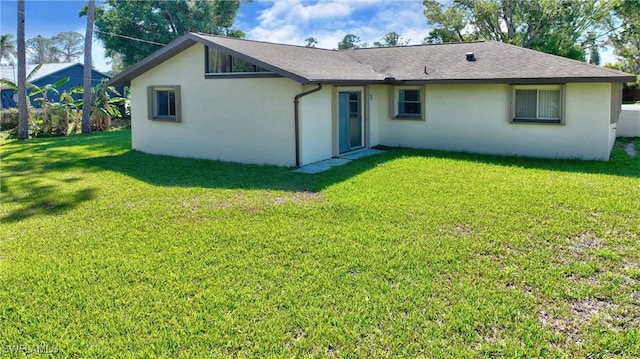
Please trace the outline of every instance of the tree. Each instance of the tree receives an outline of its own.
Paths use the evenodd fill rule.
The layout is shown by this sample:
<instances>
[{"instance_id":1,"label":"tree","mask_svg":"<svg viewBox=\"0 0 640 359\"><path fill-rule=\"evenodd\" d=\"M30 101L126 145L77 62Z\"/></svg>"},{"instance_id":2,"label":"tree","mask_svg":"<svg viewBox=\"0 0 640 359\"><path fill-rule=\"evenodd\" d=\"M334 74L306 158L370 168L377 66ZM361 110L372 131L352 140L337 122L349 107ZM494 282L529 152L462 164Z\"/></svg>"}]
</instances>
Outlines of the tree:
<instances>
[{"instance_id":1,"label":"tree","mask_svg":"<svg viewBox=\"0 0 640 359\"><path fill-rule=\"evenodd\" d=\"M456 6L449 6L445 8L443 4L435 0L424 0L423 3L425 7L424 13L427 19L428 25L436 25L440 26L432 30L427 38L424 39L426 43L440 43L459 42L467 40L468 36L463 34L463 30L467 25L469 21L469 14L464 8Z\"/></svg>"},{"instance_id":2,"label":"tree","mask_svg":"<svg viewBox=\"0 0 640 359\"><path fill-rule=\"evenodd\" d=\"M52 126L52 122L48 112L48 108L50 104L49 97L49 93L52 93L56 95L59 95L57 88L70 80L70 78L66 77L52 84L47 84L43 86L39 87L32 84L32 91L30 96L38 96L32 101L40 102L42 111L42 127L41 132L48 135L51 130Z\"/></svg>"},{"instance_id":3,"label":"tree","mask_svg":"<svg viewBox=\"0 0 640 359\"><path fill-rule=\"evenodd\" d=\"M610 2L597 0L455 0L445 6L434 0L424 0L425 15L429 24L436 25L435 31L425 40L431 42L462 41L476 39L484 39L504 42L585 61L587 35L592 32L600 32L609 19L612 6Z\"/></svg>"},{"instance_id":4,"label":"tree","mask_svg":"<svg viewBox=\"0 0 640 359\"><path fill-rule=\"evenodd\" d=\"M315 47L315 46L318 42L316 38L312 37L309 37L305 39L306 45L304 46L309 47Z\"/></svg>"},{"instance_id":5,"label":"tree","mask_svg":"<svg viewBox=\"0 0 640 359\"><path fill-rule=\"evenodd\" d=\"M355 48L359 48L361 47L360 42L361 42L360 37L357 36L352 34L348 34L344 36L343 40L338 43L338 50L351 49Z\"/></svg>"},{"instance_id":6,"label":"tree","mask_svg":"<svg viewBox=\"0 0 640 359\"><path fill-rule=\"evenodd\" d=\"M404 40L401 35L395 32L388 32L381 40L384 42L375 42L374 41L373 46L378 47L385 47L404 46L408 45L409 41L410 40Z\"/></svg>"},{"instance_id":7,"label":"tree","mask_svg":"<svg viewBox=\"0 0 640 359\"><path fill-rule=\"evenodd\" d=\"M61 62L74 62L78 60L83 53L83 46L84 40L83 36L79 33L74 31L66 31L58 34L52 38L53 45L57 50Z\"/></svg>"},{"instance_id":8,"label":"tree","mask_svg":"<svg viewBox=\"0 0 640 359\"><path fill-rule=\"evenodd\" d=\"M26 40L26 45L29 50L31 54L29 58L29 63L35 64L54 63L59 63L59 52L54 43L52 39L44 37L39 35L39 36Z\"/></svg>"},{"instance_id":9,"label":"tree","mask_svg":"<svg viewBox=\"0 0 640 359\"><path fill-rule=\"evenodd\" d=\"M17 54L16 51L14 36L11 34L2 34L0 37L0 63L3 59L8 61L8 63L11 63Z\"/></svg>"},{"instance_id":10,"label":"tree","mask_svg":"<svg viewBox=\"0 0 640 359\"><path fill-rule=\"evenodd\" d=\"M87 23L84 47L83 96L82 117L82 133L90 133L92 129L90 120L91 104L92 99L91 84L92 77L91 75L92 53L92 41L95 16L95 0L89 0L86 13L87 19Z\"/></svg>"},{"instance_id":11,"label":"tree","mask_svg":"<svg viewBox=\"0 0 640 359\"><path fill-rule=\"evenodd\" d=\"M17 137L21 140L28 139L29 135L28 126L29 119L28 119L26 88L26 61L25 22L25 0L18 0L17 15L17 36L18 58L18 92L17 90L18 98L19 120Z\"/></svg>"},{"instance_id":12,"label":"tree","mask_svg":"<svg viewBox=\"0 0 640 359\"><path fill-rule=\"evenodd\" d=\"M636 74L640 74L640 1L634 0L613 0L614 18L610 26L612 33L610 40L613 45L615 54L620 57L624 70Z\"/></svg>"},{"instance_id":13,"label":"tree","mask_svg":"<svg viewBox=\"0 0 640 359\"><path fill-rule=\"evenodd\" d=\"M121 54L124 66L129 66L141 60L157 50L163 45L190 31L221 35L242 36L243 32L231 29L242 0L179 0L171 1L157 0L141 1L119 0L106 0L104 5L97 8L95 12L97 32L97 36L103 43L108 56L113 57L115 53ZM81 16L87 13L84 9Z\"/></svg>"},{"instance_id":14,"label":"tree","mask_svg":"<svg viewBox=\"0 0 640 359\"><path fill-rule=\"evenodd\" d=\"M112 86L107 85L107 82L103 79L100 83L93 88L91 110L92 127L100 131L108 130L111 126L111 120L115 117L121 117L122 115L118 106L124 103L124 99L120 93Z\"/></svg>"}]
</instances>

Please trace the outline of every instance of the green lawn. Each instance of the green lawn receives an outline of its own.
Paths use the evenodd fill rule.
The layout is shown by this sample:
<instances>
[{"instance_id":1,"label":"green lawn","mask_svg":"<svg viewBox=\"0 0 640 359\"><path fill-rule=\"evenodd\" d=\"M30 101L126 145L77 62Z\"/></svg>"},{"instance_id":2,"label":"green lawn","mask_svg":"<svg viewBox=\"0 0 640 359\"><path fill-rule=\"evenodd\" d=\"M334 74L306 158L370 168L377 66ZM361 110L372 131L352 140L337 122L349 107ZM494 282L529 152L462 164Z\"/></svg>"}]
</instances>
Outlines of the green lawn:
<instances>
[{"instance_id":1,"label":"green lawn","mask_svg":"<svg viewBox=\"0 0 640 359\"><path fill-rule=\"evenodd\" d=\"M1 146L0 265L0 355L48 350L64 357L202 357L206 356L429 357L571 357L640 356L640 156L632 159L624 151L625 140L617 142L611 162L541 160L397 149L315 175L298 174L286 169L147 155L130 150L130 132L120 131L24 142L4 141Z\"/></svg>"}]
</instances>

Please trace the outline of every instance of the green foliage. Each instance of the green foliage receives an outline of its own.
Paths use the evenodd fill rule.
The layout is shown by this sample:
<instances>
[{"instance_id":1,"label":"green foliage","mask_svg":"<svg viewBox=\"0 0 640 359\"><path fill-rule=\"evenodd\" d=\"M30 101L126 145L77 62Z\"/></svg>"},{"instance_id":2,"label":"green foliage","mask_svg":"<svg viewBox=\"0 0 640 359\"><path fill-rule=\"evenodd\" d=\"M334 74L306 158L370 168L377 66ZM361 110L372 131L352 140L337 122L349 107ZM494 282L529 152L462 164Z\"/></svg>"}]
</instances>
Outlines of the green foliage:
<instances>
[{"instance_id":1,"label":"green foliage","mask_svg":"<svg viewBox=\"0 0 640 359\"><path fill-rule=\"evenodd\" d=\"M348 34L344 36L344 38L338 44L338 50L341 50L358 48L362 47L360 37L357 36L353 34Z\"/></svg>"},{"instance_id":2,"label":"green foliage","mask_svg":"<svg viewBox=\"0 0 640 359\"><path fill-rule=\"evenodd\" d=\"M83 44L84 38L81 34L74 31L66 31L58 34L50 38L39 36L26 40L26 46L30 55L29 62L35 64L70 62L77 61L83 53Z\"/></svg>"},{"instance_id":3,"label":"green foliage","mask_svg":"<svg viewBox=\"0 0 640 359\"><path fill-rule=\"evenodd\" d=\"M428 24L437 26L424 41L432 43L475 40L480 39L500 41L584 61L586 53L585 48L591 45L589 34L602 30L610 18L611 3L595 0L534 0L530 1L508 0L455 0L446 6L435 0L423 0Z\"/></svg>"},{"instance_id":4,"label":"green foliage","mask_svg":"<svg viewBox=\"0 0 640 359\"><path fill-rule=\"evenodd\" d=\"M78 32L72 31L68 31L66 32L62 32L54 36L52 40L58 52L60 62L76 62L83 54L84 36Z\"/></svg>"},{"instance_id":5,"label":"green foliage","mask_svg":"<svg viewBox=\"0 0 640 359\"><path fill-rule=\"evenodd\" d=\"M2 255L0 331L4 345L43 343L58 350L57 357L322 357L414 357L447 358L640 356L640 332L634 321L640 316L637 300L640 256L640 157L631 158L622 150L631 141L640 149L640 139L618 140L610 162L532 159L399 149L355 161L316 175L299 174L283 168L149 155L131 150L130 131L117 131L61 138L1 143L0 248Z\"/></svg>"},{"instance_id":6,"label":"green foliage","mask_svg":"<svg viewBox=\"0 0 640 359\"><path fill-rule=\"evenodd\" d=\"M12 63L17 54L16 51L15 39L13 34L0 34L0 62L5 59L7 63Z\"/></svg>"},{"instance_id":7,"label":"green foliage","mask_svg":"<svg viewBox=\"0 0 640 359\"><path fill-rule=\"evenodd\" d=\"M404 40L401 35L395 32L389 32L382 38L382 42L374 42L373 45L375 47L387 47L402 46L406 46L409 42L409 40Z\"/></svg>"},{"instance_id":8,"label":"green foliage","mask_svg":"<svg viewBox=\"0 0 640 359\"><path fill-rule=\"evenodd\" d=\"M18 125L19 114L17 108L10 108L8 109L2 109L0 112L0 131L5 131L15 129Z\"/></svg>"},{"instance_id":9,"label":"green foliage","mask_svg":"<svg viewBox=\"0 0 640 359\"><path fill-rule=\"evenodd\" d=\"M640 75L640 1L634 0L612 0L615 17L611 24L612 31L611 40L614 47L615 54L621 57L624 71Z\"/></svg>"},{"instance_id":10,"label":"green foliage","mask_svg":"<svg viewBox=\"0 0 640 359\"><path fill-rule=\"evenodd\" d=\"M315 47L315 46L318 42L316 38L312 37L309 37L305 39L306 45L305 43L305 47Z\"/></svg>"},{"instance_id":11,"label":"green foliage","mask_svg":"<svg viewBox=\"0 0 640 359\"><path fill-rule=\"evenodd\" d=\"M241 2L240 0L211 0L207 1L193 0L178 0L174 1L154 0L147 1L107 0L103 5L96 8L95 23L98 30L97 37L104 43L107 55L113 57L120 53L125 68L143 59L160 48L161 44L166 44L188 32L202 32L212 34L224 34L230 36L244 36L241 31L231 29ZM144 41L135 41L130 38L140 39ZM121 37L113 34L125 36Z\"/></svg>"},{"instance_id":12,"label":"green foliage","mask_svg":"<svg viewBox=\"0 0 640 359\"><path fill-rule=\"evenodd\" d=\"M431 31L429 35L425 40L426 43L445 43L471 40L468 34L463 34L463 30L469 21L469 13L459 6L449 6L445 7L442 3L436 0L423 0L425 8L424 13L427 19L428 25L437 25L437 27Z\"/></svg>"}]
</instances>

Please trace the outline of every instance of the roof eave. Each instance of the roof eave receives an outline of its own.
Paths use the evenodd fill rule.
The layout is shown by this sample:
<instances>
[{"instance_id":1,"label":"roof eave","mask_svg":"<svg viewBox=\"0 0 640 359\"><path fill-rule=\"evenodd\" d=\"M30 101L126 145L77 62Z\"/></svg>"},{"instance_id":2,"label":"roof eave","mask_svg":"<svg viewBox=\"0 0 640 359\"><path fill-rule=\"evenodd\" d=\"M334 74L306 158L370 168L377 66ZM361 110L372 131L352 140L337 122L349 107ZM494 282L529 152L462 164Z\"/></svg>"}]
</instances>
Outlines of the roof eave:
<instances>
[{"instance_id":1,"label":"roof eave","mask_svg":"<svg viewBox=\"0 0 640 359\"><path fill-rule=\"evenodd\" d=\"M563 77L541 78L494 78L472 79L436 79L396 80L396 83L410 85L435 84L548 84L571 83L618 83L631 82L635 81L635 77L631 76L617 76L615 77Z\"/></svg>"}]
</instances>

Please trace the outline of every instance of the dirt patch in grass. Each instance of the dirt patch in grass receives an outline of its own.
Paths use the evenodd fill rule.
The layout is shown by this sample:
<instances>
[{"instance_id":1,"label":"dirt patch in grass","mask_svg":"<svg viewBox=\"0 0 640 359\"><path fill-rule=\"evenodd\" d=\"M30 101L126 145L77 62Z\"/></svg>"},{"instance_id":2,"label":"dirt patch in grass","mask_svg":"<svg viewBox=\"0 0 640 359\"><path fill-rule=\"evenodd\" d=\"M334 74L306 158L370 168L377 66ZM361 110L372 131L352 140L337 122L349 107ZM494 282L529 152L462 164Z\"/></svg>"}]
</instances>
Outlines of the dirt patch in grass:
<instances>
[{"instance_id":1,"label":"dirt patch in grass","mask_svg":"<svg viewBox=\"0 0 640 359\"><path fill-rule=\"evenodd\" d=\"M593 250L602 248L602 242L595 232L591 231L587 231L580 234L580 235L576 236L571 239L572 244L571 245L571 249L578 252L584 252L589 250Z\"/></svg>"},{"instance_id":2,"label":"dirt patch in grass","mask_svg":"<svg viewBox=\"0 0 640 359\"><path fill-rule=\"evenodd\" d=\"M285 194L287 195L273 197L270 202L274 204L290 204L306 202L313 202L320 201L321 197L320 193L305 191L299 192L292 192Z\"/></svg>"},{"instance_id":3,"label":"dirt patch in grass","mask_svg":"<svg viewBox=\"0 0 640 359\"><path fill-rule=\"evenodd\" d=\"M566 344L577 344L579 345L585 341L584 334L584 329L588 326L597 318L601 318L605 323L609 323L614 319L611 312L616 310L618 306L610 301L591 298L583 298L585 299L573 300L568 303L570 314L568 317L562 317L543 310L538 313L538 319L543 326L552 328L556 334L567 336ZM606 325L613 329L614 325Z\"/></svg>"}]
</instances>

